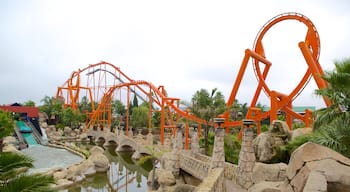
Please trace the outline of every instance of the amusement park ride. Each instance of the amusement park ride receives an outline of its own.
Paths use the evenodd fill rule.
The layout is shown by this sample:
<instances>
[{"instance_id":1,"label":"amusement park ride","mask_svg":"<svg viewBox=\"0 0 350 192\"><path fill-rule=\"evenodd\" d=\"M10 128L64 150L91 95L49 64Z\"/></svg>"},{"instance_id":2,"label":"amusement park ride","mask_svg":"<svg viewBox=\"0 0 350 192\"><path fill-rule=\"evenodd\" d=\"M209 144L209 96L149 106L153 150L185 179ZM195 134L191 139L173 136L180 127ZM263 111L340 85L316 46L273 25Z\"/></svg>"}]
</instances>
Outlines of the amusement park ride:
<instances>
[{"instance_id":1,"label":"amusement park ride","mask_svg":"<svg viewBox=\"0 0 350 192\"><path fill-rule=\"evenodd\" d=\"M320 50L320 41L318 33L314 25L308 18L301 14L297 13L285 13L276 16L267 22L260 30L255 40L253 50L247 48L229 98L226 105L229 107L233 105L250 59L252 60L253 67L258 83L246 117L255 121L258 133L260 133L260 122L268 117L271 122L276 119L278 111L283 111L286 115L286 121L290 128L294 118L298 119L304 122L307 127L311 125L312 121L312 111L306 110L304 115L298 114L292 110L292 106L293 100L297 97L307 84L312 76L313 77L319 89L327 87L327 83L321 78L323 71L318 61ZM151 129L151 119L152 113L156 110L161 111L160 130L160 138L162 145L164 141L164 132L165 128L175 128L178 121L182 118L190 120L198 123L198 133L201 134L201 124L205 124L205 121L193 115L186 111L180 109L180 99L169 97L168 96L163 86L156 86L149 82L145 81L138 81L130 78L117 67L109 63L103 61L74 72L64 84L58 88L56 97L64 100L64 105L76 110L82 97L86 96L92 105L92 111L87 112L88 118L86 125L86 129L95 126L99 126L110 127L112 116L111 109L112 101L117 99L126 104L126 108L128 109L132 92L136 95L149 103L149 116L148 125ZM307 27L307 32L304 40L298 44L300 50L306 62L307 68L303 77L294 89L288 95L275 90L271 90L265 81L272 64L266 57L262 40L269 29L276 24L286 20L295 20L300 22ZM255 107L262 91L264 91L270 100L270 110L264 112ZM242 121L230 121L230 112L226 111L222 116L225 120L222 125L228 133L230 127L242 126ZM129 128L129 112L126 110L125 130L127 135ZM323 98L326 105L329 107L330 103L327 98ZM156 105L158 109L152 107Z\"/></svg>"}]
</instances>

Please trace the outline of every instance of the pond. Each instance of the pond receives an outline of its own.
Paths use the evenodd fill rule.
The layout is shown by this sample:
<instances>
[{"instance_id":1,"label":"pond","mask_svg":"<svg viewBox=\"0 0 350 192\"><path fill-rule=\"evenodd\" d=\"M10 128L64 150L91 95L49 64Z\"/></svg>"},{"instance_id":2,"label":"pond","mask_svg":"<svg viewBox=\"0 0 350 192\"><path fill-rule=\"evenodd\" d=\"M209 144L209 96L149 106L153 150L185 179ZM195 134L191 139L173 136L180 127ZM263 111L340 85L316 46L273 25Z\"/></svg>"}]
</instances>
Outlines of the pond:
<instances>
[{"instance_id":1,"label":"pond","mask_svg":"<svg viewBox=\"0 0 350 192\"><path fill-rule=\"evenodd\" d=\"M109 174L105 173L100 173L87 177L84 181L73 186L67 189L61 191L68 192L111 192L109 191L118 192L125 192L129 191L146 192L147 190L147 179L149 171L152 169L152 165L150 161L140 166L131 158L133 152L115 152L115 147L111 146L110 147L106 147L105 154L110 161L112 170Z\"/></svg>"}]
</instances>

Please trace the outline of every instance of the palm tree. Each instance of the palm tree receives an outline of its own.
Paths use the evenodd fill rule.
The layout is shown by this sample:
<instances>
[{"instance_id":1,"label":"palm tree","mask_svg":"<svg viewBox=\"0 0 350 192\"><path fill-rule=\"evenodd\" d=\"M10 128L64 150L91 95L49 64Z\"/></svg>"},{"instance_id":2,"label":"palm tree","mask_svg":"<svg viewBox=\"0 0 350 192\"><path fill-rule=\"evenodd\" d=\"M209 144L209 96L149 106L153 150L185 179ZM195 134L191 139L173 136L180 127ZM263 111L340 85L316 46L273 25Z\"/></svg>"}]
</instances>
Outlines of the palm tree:
<instances>
[{"instance_id":1,"label":"palm tree","mask_svg":"<svg viewBox=\"0 0 350 192\"><path fill-rule=\"evenodd\" d=\"M332 102L331 106L315 111L316 118L314 123L314 127L317 132L313 141L331 148L349 157L350 157L350 111L350 57L341 61L335 61L335 70L326 72L323 77L328 83L328 87L320 90L316 90L316 95L323 96L327 98Z\"/></svg>"},{"instance_id":2,"label":"palm tree","mask_svg":"<svg viewBox=\"0 0 350 192\"><path fill-rule=\"evenodd\" d=\"M208 150L209 142L208 144L209 130L209 122L216 116L223 113L226 109L224 96L223 96L221 92L216 89L218 88L213 88L210 95L206 89L202 89L198 91L193 95L192 100L192 106L189 110L195 115L202 119L206 121L204 128L204 136L205 148L206 154L208 154Z\"/></svg>"},{"instance_id":3,"label":"palm tree","mask_svg":"<svg viewBox=\"0 0 350 192\"><path fill-rule=\"evenodd\" d=\"M0 153L0 191L5 192L19 192L17 191L26 192L51 192L56 191L49 186L54 183L54 178L48 175L34 174L29 175L24 173L27 170L24 168L29 168L33 167L33 160L27 156L16 153L6 152Z\"/></svg>"}]
</instances>

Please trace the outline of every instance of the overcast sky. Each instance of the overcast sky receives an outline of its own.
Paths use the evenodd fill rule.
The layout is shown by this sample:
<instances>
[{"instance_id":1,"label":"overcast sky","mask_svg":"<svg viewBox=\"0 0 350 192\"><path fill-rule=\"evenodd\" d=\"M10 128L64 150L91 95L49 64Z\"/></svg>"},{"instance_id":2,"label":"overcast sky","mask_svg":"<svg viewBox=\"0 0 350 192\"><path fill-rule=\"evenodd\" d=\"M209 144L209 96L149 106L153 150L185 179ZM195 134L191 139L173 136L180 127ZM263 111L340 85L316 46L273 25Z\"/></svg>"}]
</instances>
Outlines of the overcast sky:
<instances>
[{"instance_id":1,"label":"overcast sky","mask_svg":"<svg viewBox=\"0 0 350 192\"><path fill-rule=\"evenodd\" d=\"M170 97L176 97L185 100L190 100L195 91L204 88L209 90L216 87L228 98L244 55L244 50L248 48L252 49L254 40L261 27L272 17L285 12L298 12L310 18L317 28L321 41L320 65L326 70L331 70L335 59L342 59L350 56L350 0L308 0L300 1L290 0L194 1L164 1L93 1L53 0L47 1L19 0L1 0L0 5L0 105L31 100L38 103L45 96L54 96L58 87L64 83L73 71L103 60L114 64L133 79L151 81L155 86L164 85ZM275 25L266 35L264 42L267 57L273 64L267 80L270 88L288 94L300 80L306 69L306 64L303 60L297 46L298 42L304 40L306 32L304 26L296 21L288 21ZM250 63L237 97L240 102L250 102L257 83ZM307 88L295 101L295 105L313 105L319 107L324 106L322 100L313 94L316 86L312 79ZM260 100L262 104L269 105L267 98L262 96Z\"/></svg>"}]
</instances>

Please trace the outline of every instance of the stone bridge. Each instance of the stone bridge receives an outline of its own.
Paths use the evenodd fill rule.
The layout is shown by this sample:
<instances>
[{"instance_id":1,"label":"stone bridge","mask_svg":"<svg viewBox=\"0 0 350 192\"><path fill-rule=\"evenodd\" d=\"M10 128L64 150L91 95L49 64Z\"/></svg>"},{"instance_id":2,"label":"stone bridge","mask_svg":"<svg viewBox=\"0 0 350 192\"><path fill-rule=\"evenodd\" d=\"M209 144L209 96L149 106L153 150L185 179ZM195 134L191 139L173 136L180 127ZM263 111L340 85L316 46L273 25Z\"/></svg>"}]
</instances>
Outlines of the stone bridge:
<instances>
[{"instance_id":1,"label":"stone bridge","mask_svg":"<svg viewBox=\"0 0 350 192\"><path fill-rule=\"evenodd\" d=\"M176 134L176 137L171 139L166 139L164 145L156 144L158 145L153 145L153 135L150 133L145 136L140 134L127 136L122 132L115 133L104 131L97 131L89 130L86 135L96 141L104 141L104 145L113 143L117 145L116 151L122 151L129 150L134 151L133 158L137 159L143 154L152 154L150 148L152 145L155 152L161 151L163 154L162 159L162 167L167 170L171 170L174 175L177 175L182 170L201 180L201 184L197 186L195 191L213 191L211 192L220 191L225 191L224 187L224 182L225 178L234 179L237 171L237 166L225 162L223 149L224 145L223 141L224 129L219 130L219 135L222 139L218 138L216 133L213 154L213 158L203 155L199 153L199 146L197 139L197 135L192 135L191 149L187 150L183 149L184 138L182 136L182 130L179 129Z\"/></svg>"},{"instance_id":2,"label":"stone bridge","mask_svg":"<svg viewBox=\"0 0 350 192\"><path fill-rule=\"evenodd\" d=\"M103 145L116 144L117 146L116 151L135 151L133 157L136 158L140 155L142 154L146 154L150 155L152 153L151 152L148 146L152 146L153 142L153 136L149 133L145 138L143 135L139 134L135 136L127 136L120 132L115 133L107 131L98 131L90 130L87 132L87 136L92 139L96 142L102 142L105 144Z\"/></svg>"}]
</instances>

